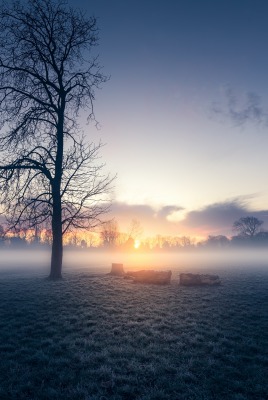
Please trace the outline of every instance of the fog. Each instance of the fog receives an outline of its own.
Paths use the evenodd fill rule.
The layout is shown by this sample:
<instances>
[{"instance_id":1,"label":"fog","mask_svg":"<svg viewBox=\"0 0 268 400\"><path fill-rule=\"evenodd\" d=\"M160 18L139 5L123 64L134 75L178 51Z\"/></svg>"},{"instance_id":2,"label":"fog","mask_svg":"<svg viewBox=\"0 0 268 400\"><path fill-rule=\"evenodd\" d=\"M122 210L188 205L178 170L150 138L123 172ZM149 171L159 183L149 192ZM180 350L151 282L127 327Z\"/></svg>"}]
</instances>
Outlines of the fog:
<instances>
[{"instance_id":1,"label":"fog","mask_svg":"<svg viewBox=\"0 0 268 400\"><path fill-rule=\"evenodd\" d=\"M223 270L245 270L268 269L268 250L258 249L229 250L221 251L200 251L196 250L191 252L162 253L128 253L92 251L76 251L67 249L64 253L63 272L82 270L97 273L104 273L110 271L112 263L123 263L125 271L139 269L171 270L184 272L199 271L201 272ZM50 250L30 250L22 249L18 250L2 249L0 263L0 273L26 273L48 275L50 263Z\"/></svg>"}]
</instances>

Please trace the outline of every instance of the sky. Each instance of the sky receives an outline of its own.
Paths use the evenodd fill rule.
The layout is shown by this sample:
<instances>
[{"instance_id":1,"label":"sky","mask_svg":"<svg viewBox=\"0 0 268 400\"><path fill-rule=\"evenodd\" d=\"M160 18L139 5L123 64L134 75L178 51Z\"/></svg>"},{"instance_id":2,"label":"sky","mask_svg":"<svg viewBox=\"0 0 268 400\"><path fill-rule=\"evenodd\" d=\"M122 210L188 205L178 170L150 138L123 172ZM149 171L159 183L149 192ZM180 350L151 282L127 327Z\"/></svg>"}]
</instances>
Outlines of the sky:
<instances>
[{"instance_id":1,"label":"sky","mask_svg":"<svg viewBox=\"0 0 268 400\"><path fill-rule=\"evenodd\" d=\"M232 223L243 216L252 215L264 221L263 229L268 229L268 96L267 89L268 53L267 49L268 35L268 1L262 0L70 0L69 4L97 17L100 40L98 49L100 65L110 78L96 94L95 112L101 128L86 127L89 140L101 140L106 144L100 153L108 171L117 175L112 196L113 202L111 213L123 231L133 219L139 220L144 229L144 235L154 234L203 237L221 234L232 235Z\"/></svg>"}]
</instances>

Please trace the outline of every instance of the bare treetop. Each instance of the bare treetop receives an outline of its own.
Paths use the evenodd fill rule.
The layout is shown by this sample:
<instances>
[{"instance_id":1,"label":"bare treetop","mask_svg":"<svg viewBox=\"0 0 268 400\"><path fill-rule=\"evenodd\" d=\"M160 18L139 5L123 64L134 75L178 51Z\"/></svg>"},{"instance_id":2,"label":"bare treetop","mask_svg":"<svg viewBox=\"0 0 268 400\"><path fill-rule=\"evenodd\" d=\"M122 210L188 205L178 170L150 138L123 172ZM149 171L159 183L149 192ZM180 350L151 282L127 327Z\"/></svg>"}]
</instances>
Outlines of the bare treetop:
<instances>
[{"instance_id":1,"label":"bare treetop","mask_svg":"<svg viewBox=\"0 0 268 400\"><path fill-rule=\"evenodd\" d=\"M87 108L90 117L94 116L93 107L94 89L106 80L97 62L97 57L92 56L92 46L96 45L98 38L95 18L91 17L87 19L80 13L71 9L66 9L63 2L51 2L47 0L30 0L26 6L19 3L14 3L13 8L1 9L1 53L0 57L1 79L1 121L10 123L13 128L13 135L16 135L16 129L28 136L30 132L34 135L38 134L36 128L43 128L43 121L54 126L56 122L54 114L58 112L64 103L68 111L68 128L75 122L72 118L81 108ZM36 119L36 112L40 118ZM21 116L20 110L24 110Z\"/></svg>"}]
</instances>

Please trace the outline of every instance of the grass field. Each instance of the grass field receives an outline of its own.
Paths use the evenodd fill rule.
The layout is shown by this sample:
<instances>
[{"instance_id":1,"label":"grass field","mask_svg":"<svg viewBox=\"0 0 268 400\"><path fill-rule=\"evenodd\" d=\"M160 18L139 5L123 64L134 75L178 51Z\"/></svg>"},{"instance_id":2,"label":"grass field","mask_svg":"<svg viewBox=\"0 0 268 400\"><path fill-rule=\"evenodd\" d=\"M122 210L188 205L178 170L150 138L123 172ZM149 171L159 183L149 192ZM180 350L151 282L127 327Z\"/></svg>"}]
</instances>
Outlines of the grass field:
<instances>
[{"instance_id":1,"label":"grass field","mask_svg":"<svg viewBox=\"0 0 268 400\"><path fill-rule=\"evenodd\" d=\"M134 284L126 280L106 275L110 268L73 270L69 267L62 282L51 282L44 279L44 272L38 271L33 275L19 271L0 271L0 399L104 400L165 400L210 400L214 399L247 400L266 400L268 391L267 377L268 365L267 351L268 347L268 269L247 270L217 270L223 284L219 287L186 288L178 285L179 270L173 269L173 279L171 285L161 286Z\"/></svg>"}]
</instances>

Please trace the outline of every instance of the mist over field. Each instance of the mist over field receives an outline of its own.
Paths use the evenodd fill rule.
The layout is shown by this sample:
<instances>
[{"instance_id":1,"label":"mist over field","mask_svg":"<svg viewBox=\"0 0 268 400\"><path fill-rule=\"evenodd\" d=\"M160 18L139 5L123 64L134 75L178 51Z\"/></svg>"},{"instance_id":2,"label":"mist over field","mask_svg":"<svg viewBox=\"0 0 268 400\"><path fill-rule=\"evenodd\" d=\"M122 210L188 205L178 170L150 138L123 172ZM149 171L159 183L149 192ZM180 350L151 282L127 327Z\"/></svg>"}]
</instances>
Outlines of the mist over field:
<instances>
[{"instance_id":1,"label":"mist over field","mask_svg":"<svg viewBox=\"0 0 268 400\"><path fill-rule=\"evenodd\" d=\"M85 271L103 274L110 271L112 263L123 263L125 270L145 269L168 270L179 272L189 272L196 271L202 273L208 271L224 271L229 272L237 270L268 270L268 250L264 249L232 249L214 251L204 250L200 251L196 250L181 252L155 252L149 253L93 251L65 250L63 272L73 272L81 269ZM49 272L50 260L51 254L49 249L46 250L8 249L1 250L0 269L0 273L11 273L18 272L23 273L32 272L46 276Z\"/></svg>"}]
</instances>

